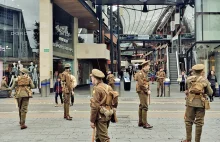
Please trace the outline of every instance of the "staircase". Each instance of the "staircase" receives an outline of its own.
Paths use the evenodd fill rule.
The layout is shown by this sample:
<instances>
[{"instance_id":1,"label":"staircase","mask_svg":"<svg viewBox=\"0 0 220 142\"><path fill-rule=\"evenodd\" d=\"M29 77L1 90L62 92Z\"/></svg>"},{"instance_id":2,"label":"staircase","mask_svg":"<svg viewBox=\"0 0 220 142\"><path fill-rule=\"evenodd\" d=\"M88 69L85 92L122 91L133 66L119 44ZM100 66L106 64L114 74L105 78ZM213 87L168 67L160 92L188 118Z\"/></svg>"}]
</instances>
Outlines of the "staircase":
<instances>
[{"instance_id":1,"label":"staircase","mask_svg":"<svg viewBox=\"0 0 220 142\"><path fill-rule=\"evenodd\" d=\"M178 76L177 66L176 53L169 53L169 66L170 76L170 80L171 84L178 84L177 80Z\"/></svg>"}]
</instances>

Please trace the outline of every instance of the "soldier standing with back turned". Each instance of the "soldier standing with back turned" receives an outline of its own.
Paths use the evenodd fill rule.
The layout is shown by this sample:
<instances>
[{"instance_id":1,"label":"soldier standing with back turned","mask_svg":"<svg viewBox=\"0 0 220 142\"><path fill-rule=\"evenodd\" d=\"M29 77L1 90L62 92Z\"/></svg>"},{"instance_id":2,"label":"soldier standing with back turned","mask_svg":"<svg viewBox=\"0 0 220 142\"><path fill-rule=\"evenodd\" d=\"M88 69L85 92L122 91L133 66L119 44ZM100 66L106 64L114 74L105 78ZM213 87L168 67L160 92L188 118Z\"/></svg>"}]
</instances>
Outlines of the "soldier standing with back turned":
<instances>
[{"instance_id":1,"label":"soldier standing with back turned","mask_svg":"<svg viewBox=\"0 0 220 142\"><path fill-rule=\"evenodd\" d=\"M136 90L139 96L140 101L139 110L139 121L138 126L141 127L146 128L144 129L149 129L153 127L149 124L148 124L147 120L148 102L149 96L151 92L150 91L149 85L148 72L150 68L150 62L149 60L142 63L142 70L139 71L135 76L135 80L137 81Z\"/></svg>"},{"instance_id":2,"label":"soldier standing with back turned","mask_svg":"<svg viewBox=\"0 0 220 142\"><path fill-rule=\"evenodd\" d=\"M25 129L28 127L25 124L27 109L28 111L29 99L30 98L32 98L32 93L31 89L35 88L34 87L34 85L30 77L29 76L29 70L24 68L20 70L21 74L14 82L11 88L12 89L16 88L16 92L15 97L17 100L17 102L19 110L20 125L21 129Z\"/></svg>"},{"instance_id":3,"label":"soldier standing with back turned","mask_svg":"<svg viewBox=\"0 0 220 142\"><path fill-rule=\"evenodd\" d=\"M192 67L194 73L192 76L188 77L186 82L188 87L186 93L187 97L186 98L186 109L185 116L186 136L186 140L182 141L183 142L191 142L192 136L192 126L194 122L196 124L195 141L196 142L200 142L202 132L202 128L204 124L205 109L209 109L209 103L207 99L207 95L211 96L213 91L212 90L209 82L203 75L202 77L202 73L205 67L203 64L198 64Z\"/></svg>"},{"instance_id":4,"label":"soldier standing with back turned","mask_svg":"<svg viewBox=\"0 0 220 142\"><path fill-rule=\"evenodd\" d=\"M156 73L157 83L157 97L159 97L159 93L161 89L161 96L160 97L164 96L163 95L164 87L164 81L166 76L165 72L164 72L162 67L159 69L161 70Z\"/></svg>"},{"instance_id":5,"label":"soldier standing with back turned","mask_svg":"<svg viewBox=\"0 0 220 142\"><path fill-rule=\"evenodd\" d=\"M72 120L72 118L69 114L70 103L70 99L73 87L72 89L72 85L70 71L70 64L66 63L68 64L64 64L66 65L64 66L65 70L61 75L62 86L62 90L64 98L64 119L68 120Z\"/></svg>"}]
</instances>

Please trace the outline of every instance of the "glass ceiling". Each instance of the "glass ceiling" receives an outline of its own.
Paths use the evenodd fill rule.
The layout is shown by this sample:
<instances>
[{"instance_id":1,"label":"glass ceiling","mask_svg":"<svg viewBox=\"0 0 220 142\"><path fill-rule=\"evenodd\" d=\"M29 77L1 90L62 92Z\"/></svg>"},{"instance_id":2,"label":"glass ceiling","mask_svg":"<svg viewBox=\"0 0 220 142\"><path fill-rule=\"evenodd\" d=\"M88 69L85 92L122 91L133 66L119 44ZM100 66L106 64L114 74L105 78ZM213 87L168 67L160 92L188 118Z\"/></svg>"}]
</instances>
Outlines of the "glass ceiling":
<instances>
[{"instance_id":1,"label":"glass ceiling","mask_svg":"<svg viewBox=\"0 0 220 142\"><path fill-rule=\"evenodd\" d=\"M166 8L168 6L164 5L147 5L147 9L150 11L146 13L142 12L143 8L143 5L126 5L124 6L120 6L121 22L122 20L123 28L123 33L126 34L146 35L150 35L152 34L155 27L158 22L159 18L160 20L161 15ZM137 10L132 10L132 9L136 9ZM153 10L156 9L158 10Z\"/></svg>"}]
</instances>

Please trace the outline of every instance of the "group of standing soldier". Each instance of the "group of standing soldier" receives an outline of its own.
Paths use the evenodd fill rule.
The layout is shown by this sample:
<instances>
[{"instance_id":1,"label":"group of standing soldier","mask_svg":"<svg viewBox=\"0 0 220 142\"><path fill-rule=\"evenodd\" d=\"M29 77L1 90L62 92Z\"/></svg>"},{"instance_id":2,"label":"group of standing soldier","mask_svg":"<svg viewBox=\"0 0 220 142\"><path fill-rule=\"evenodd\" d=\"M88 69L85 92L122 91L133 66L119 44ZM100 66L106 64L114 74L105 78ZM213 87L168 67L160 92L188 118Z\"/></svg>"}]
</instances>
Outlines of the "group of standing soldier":
<instances>
[{"instance_id":1,"label":"group of standing soldier","mask_svg":"<svg viewBox=\"0 0 220 142\"><path fill-rule=\"evenodd\" d=\"M96 129L96 138L95 138L97 142L109 142L108 129L110 122L117 122L116 113L116 109L118 105L118 93L114 91L114 76L110 71L108 77L107 75L108 85L104 84L102 80L105 76L104 73L97 69L93 69L91 75L91 79L94 86L93 93L90 106L91 108L90 119L91 125L90 123L91 128ZM185 113L186 139L182 142L191 142L192 136L192 126L195 122L196 125L195 142L200 142L202 131L202 127L204 124L205 109L209 109L209 105L207 99L207 95L212 95L212 90L209 82L203 75L204 68L205 68L203 64L198 64L193 67L193 74L186 81L187 85L186 94L186 109ZM148 78L148 72L150 68L150 61L146 61L142 63L142 70L136 73L135 78L137 82L136 86L136 90L138 94L140 102L138 112L139 119L138 126L147 129L154 128L147 122L147 116L148 106L150 102L150 95L151 95L149 79ZM26 129L27 127L25 124L27 110L29 102L29 98L32 98L32 94L31 89L35 87L31 79L28 75L29 71L24 68L20 70L22 74L14 82L11 88L16 90L15 99L16 97L19 110L20 125L21 129ZM67 120L73 120L69 113L70 98L73 93L74 85L74 80L71 76L70 69L70 65L66 63L65 67L65 71L61 75L62 86L62 90L64 97L64 118ZM161 96L163 96L163 83L166 75L162 68L157 73L157 80L158 84L157 91L157 97L159 97L159 90L161 89Z\"/></svg>"}]
</instances>

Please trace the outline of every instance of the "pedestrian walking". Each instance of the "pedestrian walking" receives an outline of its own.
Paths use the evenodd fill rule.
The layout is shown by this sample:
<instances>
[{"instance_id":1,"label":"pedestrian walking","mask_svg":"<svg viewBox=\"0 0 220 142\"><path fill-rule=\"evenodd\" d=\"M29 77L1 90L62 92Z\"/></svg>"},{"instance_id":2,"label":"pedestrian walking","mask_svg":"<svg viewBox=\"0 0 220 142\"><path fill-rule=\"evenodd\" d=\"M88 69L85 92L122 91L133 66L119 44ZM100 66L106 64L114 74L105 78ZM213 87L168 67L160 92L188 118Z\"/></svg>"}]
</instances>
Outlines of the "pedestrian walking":
<instances>
[{"instance_id":1,"label":"pedestrian walking","mask_svg":"<svg viewBox=\"0 0 220 142\"><path fill-rule=\"evenodd\" d=\"M59 77L58 76L57 80L54 85L55 99L55 107L58 107L58 98L57 100L58 96L60 97L61 105L63 105L62 91L61 78Z\"/></svg>"},{"instance_id":2,"label":"pedestrian walking","mask_svg":"<svg viewBox=\"0 0 220 142\"><path fill-rule=\"evenodd\" d=\"M211 87L213 91L213 93L210 97L210 102L214 101L214 97L216 92L216 87L218 87L217 78L214 71L211 70L209 73L207 78L211 84Z\"/></svg>"},{"instance_id":3,"label":"pedestrian walking","mask_svg":"<svg viewBox=\"0 0 220 142\"><path fill-rule=\"evenodd\" d=\"M19 115L20 121L19 120L20 128L22 129L26 129L27 127L25 123L26 121L26 116L28 108L29 102L29 98L32 98L32 93L31 89L35 88L33 82L29 76L29 72L28 69L22 68L20 71L21 75L14 81L12 86L11 89L12 91L15 87L16 88L16 92L15 97L17 101L19 111Z\"/></svg>"}]
</instances>

